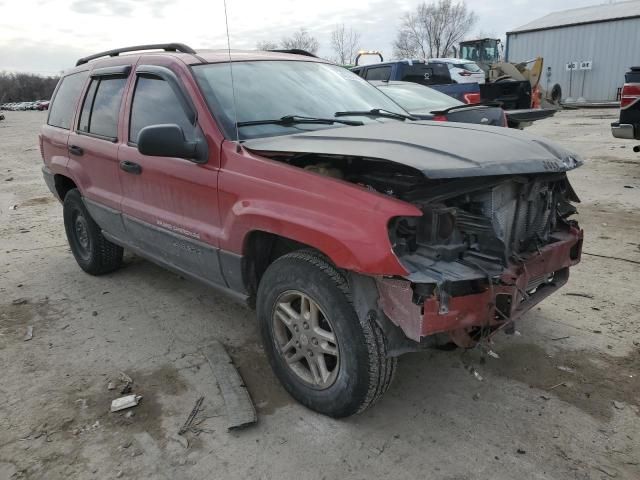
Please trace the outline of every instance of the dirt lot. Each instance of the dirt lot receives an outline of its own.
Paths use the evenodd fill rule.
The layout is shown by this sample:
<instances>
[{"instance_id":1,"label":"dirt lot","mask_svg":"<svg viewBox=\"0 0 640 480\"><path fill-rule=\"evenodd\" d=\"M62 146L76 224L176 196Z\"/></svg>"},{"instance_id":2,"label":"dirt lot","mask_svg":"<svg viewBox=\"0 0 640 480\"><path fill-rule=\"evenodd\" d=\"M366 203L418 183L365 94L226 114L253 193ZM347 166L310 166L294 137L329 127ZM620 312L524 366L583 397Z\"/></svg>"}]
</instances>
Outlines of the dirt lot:
<instances>
[{"instance_id":1,"label":"dirt lot","mask_svg":"<svg viewBox=\"0 0 640 480\"><path fill-rule=\"evenodd\" d=\"M136 257L128 256L124 269L100 279L86 275L77 266L66 244L61 207L52 197L41 179L37 134L44 112L7 112L0 131L0 478L67 479L154 478L294 479L375 478L410 479L640 479L640 214L640 155L633 153L631 143L611 138L609 129L615 110L566 111L530 129L580 153L588 164L569 175L582 199L579 218L586 232L584 262L573 270L569 285L528 314L517 326L519 335L498 335L494 349L501 357L482 360L477 352L429 352L401 357L398 374L387 396L376 407L360 416L338 421L320 416L296 404L277 383L260 348L254 313L201 286L174 275ZM225 343L241 371L259 410L259 424L242 432L226 432L224 402L200 348L215 338ZM134 379L134 392L144 396L133 417L109 412L110 401L120 393L107 388L109 382L117 382L121 371ZM186 446L175 435L200 395L205 395L204 408ZM478 381L465 366L473 366L484 378ZM33 340L24 341L27 326L33 326Z\"/></svg>"}]
</instances>

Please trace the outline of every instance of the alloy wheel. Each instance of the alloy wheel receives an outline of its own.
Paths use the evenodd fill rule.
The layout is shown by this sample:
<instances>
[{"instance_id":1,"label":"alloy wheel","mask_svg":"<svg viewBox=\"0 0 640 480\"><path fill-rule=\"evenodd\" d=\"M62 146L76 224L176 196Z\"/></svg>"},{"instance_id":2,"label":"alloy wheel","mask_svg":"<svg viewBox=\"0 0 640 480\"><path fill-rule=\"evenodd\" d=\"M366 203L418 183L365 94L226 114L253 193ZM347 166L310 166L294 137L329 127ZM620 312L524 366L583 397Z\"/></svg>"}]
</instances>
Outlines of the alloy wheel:
<instances>
[{"instance_id":1,"label":"alloy wheel","mask_svg":"<svg viewBox=\"0 0 640 480\"><path fill-rule=\"evenodd\" d=\"M290 370L303 382L316 389L325 389L330 387L335 381L339 370L340 358L339 348L334 329L330 320L315 301L307 295L299 291L293 290L282 293L277 299L272 315L272 321L274 336L279 353Z\"/></svg>"}]
</instances>

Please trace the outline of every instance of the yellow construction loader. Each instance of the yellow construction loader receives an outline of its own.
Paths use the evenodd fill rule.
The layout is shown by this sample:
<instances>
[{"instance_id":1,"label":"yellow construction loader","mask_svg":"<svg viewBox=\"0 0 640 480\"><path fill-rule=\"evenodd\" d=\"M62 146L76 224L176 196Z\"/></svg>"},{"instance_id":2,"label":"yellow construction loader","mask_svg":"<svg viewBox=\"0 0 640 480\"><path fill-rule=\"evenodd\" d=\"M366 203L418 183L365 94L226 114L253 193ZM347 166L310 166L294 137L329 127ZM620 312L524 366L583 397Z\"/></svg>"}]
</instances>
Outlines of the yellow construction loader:
<instances>
[{"instance_id":1,"label":"yellow construction loader","mask_svg":"<svg viewBox=\"0 0 640 480\"><path fill-rule=\"evenodd\" d=\"M544 62L542 56L518 63L502 61L502 45L499 39L484 38L460 42L456 57L474 62L485 72L487 84L481 88L484 100L515 101L512 97L530 94L530 108L539 108L543 106L559 106L561 94L559 88L554 88L549 92L545 92L540 83ZM529 85L524 89L524 81ZM522 104L523 98L520 98L518 103Z\"/></svg>"}]
</instances>

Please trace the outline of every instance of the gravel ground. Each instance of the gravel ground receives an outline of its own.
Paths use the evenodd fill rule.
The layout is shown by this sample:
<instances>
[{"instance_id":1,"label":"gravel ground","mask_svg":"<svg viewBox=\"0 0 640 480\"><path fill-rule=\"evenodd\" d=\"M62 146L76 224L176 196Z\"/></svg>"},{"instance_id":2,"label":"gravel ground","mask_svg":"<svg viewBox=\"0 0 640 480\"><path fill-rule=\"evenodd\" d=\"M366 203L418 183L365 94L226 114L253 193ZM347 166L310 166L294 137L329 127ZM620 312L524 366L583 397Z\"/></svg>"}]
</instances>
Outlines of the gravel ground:
<instances>
[{"instance_id":1,"label":"gravel ground","mask_svg":"<svg viewBox=\"0 0 640 480\"><path fill-rule=\"evenodd\" d=\"M640 238L640 155L632 153L632 143L611 138L609 127L616 110L565 111L528 129L578 151L588 163L569 175L582 201L579 219L586 232L584 261L572 271L570 284L529 313L517 326L519 335L498 335L494 349L501 357L482 360L477 352L428 352L401 357L398 374L384 400L362 415L339 421L320 416L295 403L277 383L262 352L253 312L210 290L130 255L123 270L96 279L81 272L66 245L61 207L49 193L41 178L37 134L44 112L7 112L0 132L0 478L67 479L156 478L292 479L377 478L410 479L640 479ZM215 338L223 342L234 357L258 408L259 424L234 434L226 431L224 403L200 348ZM107 389L110 381L118 386L120 371L134 379L133 390L144 397L132 415L108 412L110 403L120 392ZM186 443L175 435L201 394L206 398ZM473 366L484 378L479 382L464 366ZM26 327L33 326L33 339L25 341Z\"/></svg>"}]
</instances>

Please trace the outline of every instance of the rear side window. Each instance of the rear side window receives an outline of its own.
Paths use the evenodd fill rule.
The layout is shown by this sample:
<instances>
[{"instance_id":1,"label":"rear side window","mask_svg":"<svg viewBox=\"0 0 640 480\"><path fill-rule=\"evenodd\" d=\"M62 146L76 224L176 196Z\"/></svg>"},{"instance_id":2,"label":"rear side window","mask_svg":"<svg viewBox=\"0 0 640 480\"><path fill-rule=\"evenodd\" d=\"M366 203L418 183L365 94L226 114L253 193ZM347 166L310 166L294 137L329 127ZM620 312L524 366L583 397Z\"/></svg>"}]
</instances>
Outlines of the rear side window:
<instances>
[{"instance_id":1,"label":"rear side window","mask_svg":"<svg viewBox=\"0 0 640 480\"><path fill-rule=\"evenodd\" d=\"M92 79L84 101L79 126L79 131L115 140L117 137L117 130L119 111L127 78L98 78Z\"/></svg>"},{"instance_id":2,"label":"rear side window","mask_svg":"<svg viewBox=\"0 0 640 480\"><path fill-rule=\"evenodd\" d=\"M66 76L62 79L49 109L48 124L49 125L66 129L70 129L77 103L88 75L88 71L84 71Z\"/></svg>"},{"instance_id":3,"label":"rear side window","mask_svg":"<svg viewBox=\"0 0 640 480\"><path fill-rule=\"evenodd\" d=\"M383 67L375 67L367 69L365 75L366 80L376 80L389 81L391 74L391 66L385 66Z\"/></svg>"},{"instance_id":4,"label":"rear side window","mask_svg":"<svg viewBox=\"0 0 640 480\"><path fill-rule=\"evenodd\" d=\"M179 101L171 87L166 81L159 79L142 76L138 78L131 109L129 141L136 144L139 133L144 127L161 124L176 124L181 127L187 140L192 140L195 135L195 126L190 122Z\"/></svg>"},{"instance_id":5,"label":"rear side window","mask_svg":"<svg viewBox=\"0 0 640 480\"><path fill-rule=\"evenodd\" d=\"M448 66L442 63L432 63L428 64L416 64L408 66L404 69L401 80L426 85L449 84L452 82Z\"/></svg>"}]
</instances>

